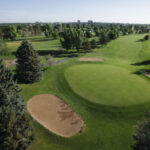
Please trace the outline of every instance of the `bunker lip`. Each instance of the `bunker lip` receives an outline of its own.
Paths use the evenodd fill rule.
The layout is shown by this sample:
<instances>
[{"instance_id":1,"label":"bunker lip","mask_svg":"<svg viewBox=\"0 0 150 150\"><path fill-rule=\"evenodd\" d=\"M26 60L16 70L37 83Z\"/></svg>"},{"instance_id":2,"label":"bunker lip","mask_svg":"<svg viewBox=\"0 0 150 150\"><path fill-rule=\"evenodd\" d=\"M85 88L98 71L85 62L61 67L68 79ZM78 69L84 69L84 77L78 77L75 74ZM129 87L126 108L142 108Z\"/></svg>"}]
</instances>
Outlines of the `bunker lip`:
<instances>
[{"instance_id":1,"label":"bunker lip","mask_svg":"<svg viewBox=\"0 0 150 150\"><path fill-rule=\"evenodd\" d=\"M78 59L83 62L104 62L104 58L100 58L94 57L96 58L92 57L94 58L90 57L92 58L88 57L90 58L83 57L83 58Z\"/></svg>"},{"instance_id":2,"label":"bunker lip","mask_svg":"<svg viewBox=\"0 0 150 150\"><path fill-rule=\"evenodd\" d=\"M43 94L41 95L33 96L29 101L27 104L27 109L33 118L35 120L50 131L56 134L57 135L64 137L69 137L73 136L78 133L81 132L84 125L84 122L78 114L67 104L55 96L53 95L47 94Z\"/></svg>"}]
</instances>

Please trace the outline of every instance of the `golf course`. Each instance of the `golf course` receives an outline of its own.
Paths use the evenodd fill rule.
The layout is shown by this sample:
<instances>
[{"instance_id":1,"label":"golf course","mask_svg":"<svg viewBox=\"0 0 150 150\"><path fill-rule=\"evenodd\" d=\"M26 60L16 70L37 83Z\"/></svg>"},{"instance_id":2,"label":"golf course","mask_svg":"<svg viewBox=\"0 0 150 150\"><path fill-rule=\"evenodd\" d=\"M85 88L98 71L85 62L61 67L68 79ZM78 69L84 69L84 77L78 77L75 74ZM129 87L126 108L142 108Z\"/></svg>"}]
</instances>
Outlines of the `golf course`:
<instances>
[{"instance_id":1,"label":"golf course","mask_svg":"<svg viewBox=\"0 0 150 150\"><path fill-rule=\"evenodd\" d=\"M32 97L43 94L51 94L59 98L58 103L63 102L71 111L75 111L76 115L84 121L84 125L81 131L69 137L63 137L63 133L59 134L53 130L44 127L41 122L36 119L36 113L32 117L31 107L29 113L33 119L33 127L35 139L29 150L131 150L131 147L134 143L132 135L138 122L146 116L150 108L150 79L140 72L143 70L148 70L150 67L146 62L150 59L150 41L138 41L146 35L144 34L133 34L131 35L121 36L117 39L113 40L106 45L100 46L91 53L86 53L82 54L77 57L70 57L69 55L61 54L60 57L54 56L54 59L61 62L56 64L56 66L48 66L46 67L41 81L33 84L19 84L19 86L22 90L21 94L25 99L27 104ZM45 62L44 58L44 54L48 54L52 51L57 52L61 46L60 45L59 40L47 40L40 36L29 38L29 40L39 54L43 62ZM2 57L5 60L15 59L14 53L20 45L20 41L7 41L8 48L12 55ZM54 106L50 102L47 106L43 103L39 101L39 106L49 109L46 107L50 105ZM80 58L92 58L94 61L80 61ZM14 69L13 65L8 68ZM104 61L97 61L98 58ZM34 102L32 106L36 107ZM37 107L34 112L35 113L37 111Z\"/></svg>"}]
</instances>

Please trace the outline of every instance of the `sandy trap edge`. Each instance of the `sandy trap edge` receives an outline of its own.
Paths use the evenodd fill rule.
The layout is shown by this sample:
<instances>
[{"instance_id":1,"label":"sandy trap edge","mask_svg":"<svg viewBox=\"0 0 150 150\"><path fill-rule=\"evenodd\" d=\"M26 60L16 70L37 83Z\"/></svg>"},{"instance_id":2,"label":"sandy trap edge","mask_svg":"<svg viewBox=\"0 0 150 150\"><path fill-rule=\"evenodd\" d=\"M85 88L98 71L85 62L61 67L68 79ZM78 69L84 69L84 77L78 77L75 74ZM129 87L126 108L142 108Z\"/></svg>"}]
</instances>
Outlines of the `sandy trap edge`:
<instances>
[{"instance_id":1,"label":"sandy trap edge","mask_svg":"<svg viewBox=\"0 0 150 150\"><path fill-rule=\"evenodd\" d=\"M35 120L50 131L56 134L57 135L64 137L69 137L73 136L78 133L80 133L85 125L84 122L78 114L67 104L58 98L54 95L48 94L42 94L40 95L34 96L28 101L27 105L27 109L30 114L33 118Z\"/></svg>"},{"instance_id":2,"label":"sandy trap edge","mask_svg":"<svg viewBox=\"0 0 150 150\"><path fill-rule=\"evenodd\" d=\"M83 57L83 58L78 59L83 62L102 62L106 61L102 58L93 58L95 57L91 58L93 57L89 58L91 57L87 58Z\"/></svg>"}]
</instances>

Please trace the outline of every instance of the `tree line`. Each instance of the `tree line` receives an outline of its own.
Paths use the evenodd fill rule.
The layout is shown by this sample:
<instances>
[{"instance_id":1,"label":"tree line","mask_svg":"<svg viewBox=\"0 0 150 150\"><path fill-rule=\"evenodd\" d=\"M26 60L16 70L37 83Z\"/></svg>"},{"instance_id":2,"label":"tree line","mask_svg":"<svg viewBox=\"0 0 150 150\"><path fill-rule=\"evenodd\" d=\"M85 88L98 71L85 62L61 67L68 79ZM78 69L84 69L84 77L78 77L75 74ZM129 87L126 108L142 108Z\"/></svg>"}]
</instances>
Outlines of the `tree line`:
<instances>
[{"instance_id":1,"label":"tree line","mask_svg":"<svg viewBox=\"0 0 150 150\"><path fill-rule=\"evenodd\" d=\"M53 37L51 38L55 39L59 38L59 34L65 30L67 28L74 29L78 29L82 30L87 38L90 38L94 36L99 36L102 31L107 30L112 30L116 32L118 32L119 35L125 35L132 34L149 33L150 31L150 29L148 25L141 25L123 24L110 24L100 23L86 24L88 23L80 24L76 24L72 23L68 24L62 23L64 24L44 24L40 23L42 24L20 24L0 25L0 38L3 39L7 39L14 40L18 38L19 37L25 37L29 36L38 35L44 34L46 38Z\"/></svg>"}]
</instances>

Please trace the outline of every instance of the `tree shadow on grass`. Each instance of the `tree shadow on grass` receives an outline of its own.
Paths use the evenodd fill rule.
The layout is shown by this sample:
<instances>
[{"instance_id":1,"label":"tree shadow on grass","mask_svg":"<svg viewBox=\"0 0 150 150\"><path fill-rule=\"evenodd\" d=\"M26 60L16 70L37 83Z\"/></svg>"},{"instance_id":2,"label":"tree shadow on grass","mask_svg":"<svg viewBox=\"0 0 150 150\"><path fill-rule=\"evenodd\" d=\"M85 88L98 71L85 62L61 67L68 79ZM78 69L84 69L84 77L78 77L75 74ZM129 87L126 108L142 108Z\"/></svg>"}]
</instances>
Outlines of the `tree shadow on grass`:
<instances>
[{"instance_id":1,"label":"tree shadow on grass","mask_svg":"<svg viewBox=\"0 0 150 150\"><path fill-rule=\"evenodd\" d=\"M44 42L49 41L53 41L55 39L51 39L43 38L44 39L38 38L40 39L28 39L32 42L43 42L46 41Z\"/></svg>"},{"instance_id":2,"label":"tree shadow on grass","mask_svg":"<svg viewBox=\"0 0 150 150\"><path fill-rule=\"evenodd\" d=\"M134 72L133 73L133 74L140 75L144 74L145 73L150 74L150 69L141 69L141 70Z\"/></svg>"},{"instance_id":3,"label":"tree shadow on grass","mask_svg":"<svg viewBox=\"0 0 150 150\"><path fill-rule=\"evenodd\" d=\"M76 52L72 51L64 51L50 50L38 50L38 52L40 56L51 55L54 57L77 57L78 56Z\"/></svg>"},{"instance_id":4,"label":"tree shadow on grass","mask_svg":"<svg viewBox=\"0 0 150 150\"><path fill-rule=\"evenodd\" d=\"M135 42L143 42L147 40L144 39L140 39Z\"/></svg>"},{"instance_id":5,"label":"tree shadow on grass","mask_svg":"<svg viewBox=\"0 0 150 150\"><path fill-rule=\"evenodd\" d=\"M52 55L54 57L60 57L58 58L65 57L78 57L79 55L79 53L75 52L77 51L65 51L51 50L37 50L37 52L38 52L40 56ZM10 54L15 55L16 55L16 52L13 52ZM80 54L84 54L86 53L84 52L80 52Z\"/></svg>"},{"instance_id":6,"label":"tree shadow on grass","mask_svg":"<svg viewBox=\"0 0 150 150\"><path fill-rule=\"evenodd\" d=\"M144 61L132 64L132 65L136 66L149 65L150 65L150 60L145 60L147 61Z\"/></svg>"}]
</instances>

